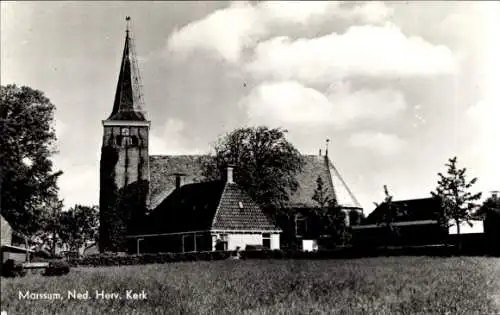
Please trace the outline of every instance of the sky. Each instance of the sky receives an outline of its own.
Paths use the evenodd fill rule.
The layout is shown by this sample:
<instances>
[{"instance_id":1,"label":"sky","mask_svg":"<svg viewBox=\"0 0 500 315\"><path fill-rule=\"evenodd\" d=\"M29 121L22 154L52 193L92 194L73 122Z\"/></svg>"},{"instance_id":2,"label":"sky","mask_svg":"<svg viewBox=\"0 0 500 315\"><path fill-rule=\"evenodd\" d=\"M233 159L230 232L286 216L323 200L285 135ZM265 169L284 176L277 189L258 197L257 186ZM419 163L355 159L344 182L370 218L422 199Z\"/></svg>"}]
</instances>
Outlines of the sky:
<instances>
[{"instance_id":1,"label":"sky","mask_svg":"<svg viewBox=\"0 0 500 315\"><path fill-rule=\"evenodd\" d=\"M316 154L325 148L325 140L330 139L329 156L367 213L374 209L373 203L383 200L383 185L387 185L395 200L428 197L435 188L439 172L444 172L447 159L457 155L459 167L467 167L468 178L479 177L474 190L486 192L500 189L500 154L498 140L500 133L500 47L496 33L500 28L500 4L496 2L375 2L189 2L69 2L13 2L1 1L1 84L26 85L42 91L56 106L56 129L59 153L54 156L55 167L64 172L59 181L60 193L67 207L77 204L98 204L100 150L103 132L101 121L107 118L112 109L125 33L125 17L129 16L143 83L145 106L151 123L150 154L208 154L216 138L238 127L263 125L288 129L287 139L304 154Z\"/></svg>"}]
</instances>

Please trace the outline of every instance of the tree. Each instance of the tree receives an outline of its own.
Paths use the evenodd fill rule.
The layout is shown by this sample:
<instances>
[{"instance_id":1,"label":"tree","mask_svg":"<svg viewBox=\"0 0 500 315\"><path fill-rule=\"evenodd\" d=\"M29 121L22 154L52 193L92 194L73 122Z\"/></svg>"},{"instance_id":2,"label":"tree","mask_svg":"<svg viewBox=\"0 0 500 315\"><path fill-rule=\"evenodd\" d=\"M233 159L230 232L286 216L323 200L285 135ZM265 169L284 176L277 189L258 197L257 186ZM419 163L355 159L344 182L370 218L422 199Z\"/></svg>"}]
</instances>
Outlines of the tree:
<instances>
[{"instance_id":1,"label":"tree","mask_svg":"<svg viewBox=\"0 0 500 315\"><path fill-rule=\"evenodd\" d=\"M71 251L77 251L89 242L97 241L99 224L99 212L97 206L90 206L76 205L67 211L60 213L59 228L60 226L59 234L62 244L66 246Z\"/></svg>"},{"instance_id":2,"label":"tree","mask_svg":"<svg viewBox=\"0 0 500 315\"><path fill-rule=\"evenodd\" d=\"M316 236L328 235L334 246L337 245L342 245L349 241L350 236L347 228L346 219L346 214L338 204L335 199L331 198L328 191L328 187L325 187L323 179L319 175L316 181L316 187L312 199L318 204L317 208L312 209L312 216L317 223L315 224Z\"/></svg>"},{"instance_id":3,"label":"tree","mask_svg":"<svg viewBox=\"0 0 500 315\"><path fill-rule=\"evenodd\" d=\"M378 225L382 227L386 232L386 236L384 242L386 247L388 246L391 237L399 232L394 225L394 223L398 217L402 215L404 211L401 207L394 205L393 200L393 196L389 193L387 185L383 186L385 197L383 203L375 203L375 205L378 209L380 206L381 214L377 221Z\"/></svg>"},{"instance_id":4,"label":"tree","mask_svg":"<svg viewBox=\"0 0 500 315\"><path fill-rule=\"evenodd\" d=\"M56 182L62 171L54 172L52 162L49 158L55 151L54 111L55 107L42 92L24 86L8 85L0 87L0 149L0 208L3 216L11 223L14 230L19 234L29 237L44 229L47 204L53 199L57 198L58 190Z\"/></svg>"},{"instance_id":5,"label":"tree","mask_svg":"<svg viewBox=\"0 0 500 315\"><path fill-rule=\"evenodd\" d=\"M493 253L500 253L500 198L496 192L492 196L485 200L477 212L477 215L484 217L484 231L486 236L486 240Z\"/></svg>"},{"instance_id":6,"label":"tree","mask_svg":"<svg viewBox=\"0 0 500 315\"><path fill-rule=\"evenodd\" d=\"M301 169L304 162L297 149L285 139L286 130L277 128L271 129L263 126L259 127L249 127L236 129L218 140L214 147L215 153L203 162L203 174L209 180L220 179L225 172L226 165L231 164L235 166L234 175L234 180L245 189L254 200L258 203L272 216L276 216L289 199L289 193L297 189L296 175Z\"/></svg>"},{"instance_id":7,"label":"tree","mask_svg":"<svg viewBox=\"0 0 500 315\"><path fill-rule=\"evenodd\" d=\"M40 225L44 228L36 232L32 237L32 241L36 242L42 247L48 248L51 254L54 255L56 254L56 248L61 245L61 242L59 232L61 227L60 224L60 217L62 212L63 206L63 202L57 198L51 198L45 205L43 215L39 220L43 220Z\"/></svg>"},{"instance_id":8,"label":"tree","mask_svg":"<svg viewBox=\"0 0 500 315\"><path fill-rule=\"evenodd\" d=\"M472 194L470 191L471 187L477 182L477 178L467 181L465 173L467 168L457 168L457 156L449 159L445 165L447 168L447 174L438 173L439 178L435 193L431 192L432 196L439 199L441 205L440 218L441 224L446 229L453 225L457 225L457 234L460 235L460 224L466 222L471 226L472 213L479 207L475 202L481 198L481 193ZM461 242L459 242L459 251L461 248Z\"/></svg>"},{"instance_id":9,"label":"tree","mask_svg":"<svg viewBox=\"0 0 500 315\"><path fill-rule=\"evenodd\" d=\"M328 188L324 186L323 178L319 175L316 181L316 188L313 195L312 199L316 202L317 202L320 208L324 208L332 202L333 202L328 193Z\"/></svg>"}]
</instances>

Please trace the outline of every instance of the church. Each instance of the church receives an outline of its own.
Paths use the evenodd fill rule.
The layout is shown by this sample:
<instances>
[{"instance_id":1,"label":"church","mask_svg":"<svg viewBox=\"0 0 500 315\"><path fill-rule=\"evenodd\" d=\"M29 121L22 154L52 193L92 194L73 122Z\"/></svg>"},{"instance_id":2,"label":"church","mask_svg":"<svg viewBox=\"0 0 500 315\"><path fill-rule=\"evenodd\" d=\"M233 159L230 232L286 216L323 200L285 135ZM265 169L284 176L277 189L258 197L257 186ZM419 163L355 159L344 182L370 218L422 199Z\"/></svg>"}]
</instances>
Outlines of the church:
<instances>
[{"instance_id":1,"label":"church","mask_svg":"<svg viewBox=\"0 0 500 315\"><path fill-rule=\"evenodd\" d=\"M109 117L102 121L103 133L100 166L100 195L99 199L100 215L99 252L126 252L133 253L156 252L182 252L244 249L248 246L260 246L271 249L280 249L280 235L285 231L266 215L256 202L233 180L234 167L228 164L224 178L214 181L208 181L203 177L202 167L205 155L149 155L149 135L151 124L146 115L143 97L141 93L141 81L130 30L127 25L122 58L113 106ZM303 156L305 164L297 176L298 188L289 194L288 209L302 209L318 207L312 199L318 177L322 178L330 198L335 200L345 211L363 212L361 206L347 186L330 159L326 150L325 154ZM307 226L306 218L296 217L292 229L297 238L305 237Z\"/></svg>"}]
</instances>

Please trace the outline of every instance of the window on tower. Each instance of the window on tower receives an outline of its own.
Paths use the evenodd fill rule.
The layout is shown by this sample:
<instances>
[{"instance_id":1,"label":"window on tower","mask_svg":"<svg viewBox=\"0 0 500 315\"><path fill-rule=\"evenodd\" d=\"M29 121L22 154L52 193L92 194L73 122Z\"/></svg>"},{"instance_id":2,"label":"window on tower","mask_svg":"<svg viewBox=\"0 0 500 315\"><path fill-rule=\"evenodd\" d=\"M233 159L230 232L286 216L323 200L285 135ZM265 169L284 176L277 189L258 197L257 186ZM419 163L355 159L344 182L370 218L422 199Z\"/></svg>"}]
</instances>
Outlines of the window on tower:
<instances>
[{"instance_id":1,"label":"window on tower","mask_svg":"<svg viewBox=\"0 0 500 315\"><path fill-rule=\"evenodd\" d=\"M139 144L138 137L136 136L131 136L131 145L134 146L138 146Z\"/></svg>"},{"instance_id":2,"label":"window on tower","mask_svg":"<svg viewBox=\"0 0 500 315\"><path fill-rule=\"evenodd\" d=\"M115 145L120 146L122 145L122 141L123 137L124 136L118 135L114 138Z\"/></svg>"}]
</instances>

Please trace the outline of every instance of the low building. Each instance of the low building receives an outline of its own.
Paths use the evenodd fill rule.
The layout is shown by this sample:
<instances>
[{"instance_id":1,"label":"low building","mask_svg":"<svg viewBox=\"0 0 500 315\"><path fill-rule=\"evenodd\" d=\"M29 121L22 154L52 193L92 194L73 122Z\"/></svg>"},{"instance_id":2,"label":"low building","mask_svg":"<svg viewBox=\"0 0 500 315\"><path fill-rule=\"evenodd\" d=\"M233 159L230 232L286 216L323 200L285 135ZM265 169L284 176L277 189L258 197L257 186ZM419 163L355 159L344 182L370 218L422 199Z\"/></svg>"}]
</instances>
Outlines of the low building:
<instances>
[{"instance_id":1,"label":"low building","mask_svg":"<svg viewBox=\"0 0 500 315\"><path fill-rule=\"evenodd\" d=\"M356 226L352 226L353 237L353 241L355 245L368 247L373 246L413 246L445 243L448 231L441 226L438 220L441 207L440 202L434 198L422 198L397 201L392 202L392 206L397 208L398 215L390 225L390 228L382 223L384 214L386 210L386 204L381 204L372 212L368 216L361 225Z\"/></svg>"},{"instance_id":2,"label":"low building","mask_svg":"<svg viewBox=\"0 0 500 315\"><path fill-rule=\"evenodd\" d=\"M129 248L135 248L136 253L151 252L182 252L244 249L247 245L261 245L270 249L280 249L280 230L264 212L238 184L233 181L233 168L228 166L226 180L211 181L181 185L181 174L177 174L175 190L166 198L162 201L148 217L146 226L148 233L127 236L130 240Z\"/></svg>"},{"instance_id":3,"label":"low building","mask_svg":"<svg viewBox=\"0 0 500 315\"><path fill-rule=\"evenodd\" d=\"M0 216L0 229L1 227L0 234L1 232L0 246L7 245L11 245L12 243L12 236L13 232L12 228L5 218L1 215Z\"/></svg>"},{"instance_id":4,"label":"low building","mask_svg":"<svg viewBox=\"0 0 500 315\"><path fill-rule=\"evenodd\" d=\"M315 228L315 220L310 215L312 209L320 206L313 199L318 177L322 179L326 193L325 197L336 201L346 213L356 213L361 214L363 210L351 191L330 159L327 153L323 155L321 153L317 155L302 155L304 163L301 171L296 175L297 189L288 193L289 199L284 212L290 214L285 218L280 218L276 224L281 231L280 238L280 246L296 246L305 249L301 244L304 239L310 239L311 233ZM203 163L210 157L201 155L167 155L163 156L150 156L151 180L150 187L151 191L149 207L152 213L157 212L158 207L166 207L165 200L175 192L178 182L173 180L173 175L177 174L182 177L182 184L187 187L194 184L198 185L207 180L203 174ZM177 225L175 216L171 224ZM153 234L149 231L143 234Z\"/></svg>"},{"instance_id":5,"label":"low building","mask_svg":"<svg viewBox=\"0 0 500 315\"><path fill-rule=\"evenodd\" d=\"M4 217L0 215L0 222L1 234L0 247L2 262L3 263L8 260L11 259L17 262L24 262L28 260L29 253L33 253L33 251L28 249L28 250L24 247L15 246L12 244L13 234L14 232L11 226L8 222Z\"/></svg>"}]
</instances>

